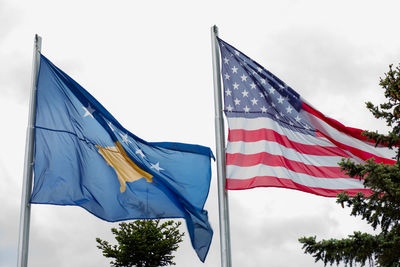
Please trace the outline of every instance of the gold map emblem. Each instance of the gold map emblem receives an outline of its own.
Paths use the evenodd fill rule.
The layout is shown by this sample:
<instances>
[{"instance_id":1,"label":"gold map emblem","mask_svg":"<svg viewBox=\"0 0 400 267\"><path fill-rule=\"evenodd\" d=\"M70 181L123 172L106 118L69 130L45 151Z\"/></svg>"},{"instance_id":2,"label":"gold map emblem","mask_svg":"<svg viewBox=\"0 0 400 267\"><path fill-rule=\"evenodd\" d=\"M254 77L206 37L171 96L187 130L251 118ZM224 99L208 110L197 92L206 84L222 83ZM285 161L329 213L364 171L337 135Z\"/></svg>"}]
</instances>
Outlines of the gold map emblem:
<instances>
[{"instance_id":1,"label":"gold map emblem","mask_svg":"<svg viewBox=\"0 0 400 267\"><path fill-rule=\"evenodd\" d=\"M136 181L142 178L145 178L147 182L153 182L153 176L138 167L128 156L120 143L117 140L116 146L103 148L103 147L96 145L99 150L98 151L104 158L108 165L112 166L116 172L118 179L120 183L120 191L121 193L125 192L126 188L126 182L131 182Z\"/></svg>"}]
</instances>

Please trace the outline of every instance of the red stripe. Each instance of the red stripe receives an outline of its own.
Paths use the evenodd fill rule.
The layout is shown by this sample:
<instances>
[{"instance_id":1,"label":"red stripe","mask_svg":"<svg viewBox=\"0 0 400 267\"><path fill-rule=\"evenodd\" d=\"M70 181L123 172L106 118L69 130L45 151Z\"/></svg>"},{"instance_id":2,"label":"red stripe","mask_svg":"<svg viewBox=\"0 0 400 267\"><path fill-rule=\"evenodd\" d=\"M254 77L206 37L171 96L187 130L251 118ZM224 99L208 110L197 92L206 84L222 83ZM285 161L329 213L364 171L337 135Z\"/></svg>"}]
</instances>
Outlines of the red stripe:
<instances>
[{"instance_id":1,"label":"red stripe","mask_svg":"<svg viewBox=\"0 0 400 267\"><path fill-rule=\"evenodd\" d=\"M318 166L308 165L301 162L290 160L282 156L278 155L274 155L264 152L260 153L248 155L238 153L232 154L226 154L226 165L233 165L237 166L244 167L254 166L260 164L277 167L283 167L297 173L301 173L316 177L323 178L349 178L349 176L345 175L344 172L341 172L340 167L336 167Z\"/></svg>"},{"instance_id":2,"label":"red stripe","mask_svg":"<svg viewBox=\"0 0 400 267\"><path fill-rule=\"evenodd\" d=\"M338 147L348 151L354 155L365 161L371 158L374 158L375 162L379 163L390 164L392 165L396 163L396 161L391 159L389 159L375 155L371 153L346 145L335 140L329 136L325 135L325 137Z\"/></svg>"},{"instance_id":3,"label":"red stripe","mask_svg":"<svg viewBox=\"0 0 400 267\"><path fill-rule=\"evenodd\" d=\"M317 117L339 131L351 136L355 138L375 145L375 142L372 140L368 140L366 136L361 135L362 132L364 132L363 130L346 126L339 122L331 118L327 117L323 114L317 110L313 108L307 104L303 102L302 105L302 109L307 112Z\"/></svg>"},{"instance_id":4,"label":"red stripe","mask_svg":"<svg viewBox=\"0 0 400 267\"><path fill-rule=\"evenodd\" d=\"M296 183L289 179L286 179L268 176L259 176L253 178L244 180L240 179L226 179L226 190L236 190L249 189L257 187L272 187L285 188L297 190L318 195L328 197L336 197L338 193L345 191L351 196L355 196L358 192L362 192L366 196L372 195L372 191L369 189L327 189L323 188L309 187Z\"/></svg>"},{"instance_id":5,"label":"red stripe","mask_svg":"<svg viewBox=\"0 0 400 267\"><path fill-rule=\"evenodd\" d=\"M262 128L264 129L252 130L245 130L239 129L229 130L228 141L231 142L241 141L246 142L254 142L263 140L268 141L272 141L277 143L281 145L295 150L300 153L304 154L322 156L334 156L349 157L349 155L339 148L334 146L330 147L324 147L316 145L309 145L296 142L289 139L284 135L282 135L273 130Z\"/></svg>"},{"instance_id":6,"label":"red stripe","mask_svg":"<svg viewBox=\"0 0 400 267\"><path fill-rule=\"evenodd\" d=\"M372 140L368 141L366 137L361 135L363 131L359 129L344 126L344 125L337 121L326 116L317 110L316 110L310 106L303 102L302 109L307 112L317 117L325 122L332 127L344 134L346 134L352 137L370 144L375 144ZM349 152L363 160L366 161L367 159L374 158L377 163L391 164L395 164L396 162L395 160L389 159L375 155L375 154L350 146L337 141L333 138L317 130L318 133L326 138L338 147Z\"/></svg>"}]
</instances>

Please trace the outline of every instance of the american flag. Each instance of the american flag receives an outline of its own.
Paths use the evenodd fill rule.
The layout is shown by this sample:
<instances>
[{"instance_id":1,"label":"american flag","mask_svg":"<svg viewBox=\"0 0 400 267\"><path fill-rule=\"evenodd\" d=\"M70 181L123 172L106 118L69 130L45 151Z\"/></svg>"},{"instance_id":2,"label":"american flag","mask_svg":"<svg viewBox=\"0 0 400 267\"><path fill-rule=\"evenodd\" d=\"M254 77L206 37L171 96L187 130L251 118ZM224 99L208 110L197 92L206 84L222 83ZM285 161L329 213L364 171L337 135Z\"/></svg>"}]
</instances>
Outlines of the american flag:
<instances>
[{"instance_id":1,"label":"american flag","mask_svg":"<svg viewBox=\"0 0 400 267\"><path fill-rule=\"evenodd\" d=\"M280 187L298 190L329 197L335 197L340 191L347 191L351 196L359 192L369 195L371 191L363 187L363 182L356 178L352 178L342 173L338 164L342 158L350 158L355 161L361 163L372 157L378 162L394 164L395 152L385 147L375 147L375 144L361 135L362 130L348 127L326 116L314 108L302 98L299 94L277 77L241 52L222 40L218 39L221 52L221 74L224 86L224 111L227 118L229 128L228 141L226 151L226 188L232 190L247 189L257 187Z\"/></svg>"}]
</instances>

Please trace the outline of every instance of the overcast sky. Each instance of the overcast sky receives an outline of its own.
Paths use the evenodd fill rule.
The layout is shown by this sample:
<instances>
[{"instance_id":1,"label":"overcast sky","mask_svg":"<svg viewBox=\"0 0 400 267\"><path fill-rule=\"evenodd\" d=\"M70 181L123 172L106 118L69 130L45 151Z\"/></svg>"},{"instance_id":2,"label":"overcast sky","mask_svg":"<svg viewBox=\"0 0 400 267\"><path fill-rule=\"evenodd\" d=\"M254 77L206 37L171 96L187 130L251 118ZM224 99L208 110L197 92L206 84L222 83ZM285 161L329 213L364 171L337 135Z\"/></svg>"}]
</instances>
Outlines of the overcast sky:
<instances>
[{"instance_id":1,"label":"overcast sky","mask_svg":"<svg viewBox=\"0 0 400 267\"><path fill-rule=\"evenodd\" d=\"M213 90L210 27L215 24L219 27L220 37L251 57L286 82L319 110L349 126L365 129L385 130L384 123L378 122L366 111L364 102L370 100L378 104L383 98L378 82L390 63L398 64L400 60L400 36L398 30L398 1L240 1L163 1L159 0L149 1L22 1L0 0L0 108L2 148L0 154L0 267L16 266L20 203L34 33L43 37L42 53L77 81L96 98L131 132L148 141L174 141L199 144L211 147L215 153ZM290 190L267 188L229 192L233 266L324 266L314 263L312 256L304 255L298 242L299 237L316 235L321 238L343 237L355 230L369 230L365 223L349 216L349 209L343 209L332 199ZM104 222L78 207L57 207L35 204L32 208L29 266L52 267L84 266L88 267L109 266L108 261L96 247L95 237L112 240L110 229L114 224ZM220 266L216 170L213 162L213 174L209 197L206 206L214 232L214 238L205 264L200 262L190 244L188 234L176 254L176 266ZM187 231L184 222L182 230Z\"/></svg>"}]
</instances>

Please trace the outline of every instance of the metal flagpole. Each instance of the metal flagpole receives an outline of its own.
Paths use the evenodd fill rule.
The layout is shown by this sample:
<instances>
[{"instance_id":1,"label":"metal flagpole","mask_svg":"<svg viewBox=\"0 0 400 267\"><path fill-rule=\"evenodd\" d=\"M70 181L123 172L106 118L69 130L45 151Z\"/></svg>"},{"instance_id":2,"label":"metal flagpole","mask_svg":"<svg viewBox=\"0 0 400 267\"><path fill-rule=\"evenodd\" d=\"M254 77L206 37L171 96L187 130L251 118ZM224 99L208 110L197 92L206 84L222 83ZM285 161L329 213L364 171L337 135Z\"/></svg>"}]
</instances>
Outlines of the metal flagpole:
<instances>
[{"instance_id":1,"label":"metal flagpole","mask_svg":"<svg viewBox=\"0 0 400 267\"><path fill-rule=\"evenodd\" d=\"M225 139L224 126L221 88L220 65L219 51L216 37L218 36L218 28L214 25L211 29L212 48L213 68L214 93L215 111L215 122L216 144L217 163L218 183L218 192L219 214L220 237L221 259L221 267L231 267L231 258L230 235L229 219L228 196L225 186L226 171L225 168Z\"/></svg>"},{"instance_id":2,"label":"metal flagpole","mask_svg":"<svg viewBox=\"0 0 400 267\"><path fill-rule=\"evenodd\" d=\"M28 121L25 150L24 167L21 202L19 234L18 251L18 267L26 267L28 260L29 233L30 223L30 215L31 207L29 202L32 189L33 165L34 137L34 125L36 110L36 102L37 80L40 61L41 41L41 36L35 35L33 56L32 71L31 88Z\"/></svg>"}]
</instances>

